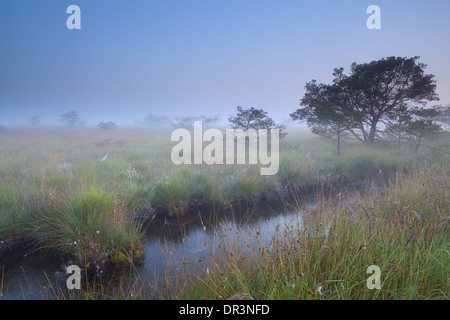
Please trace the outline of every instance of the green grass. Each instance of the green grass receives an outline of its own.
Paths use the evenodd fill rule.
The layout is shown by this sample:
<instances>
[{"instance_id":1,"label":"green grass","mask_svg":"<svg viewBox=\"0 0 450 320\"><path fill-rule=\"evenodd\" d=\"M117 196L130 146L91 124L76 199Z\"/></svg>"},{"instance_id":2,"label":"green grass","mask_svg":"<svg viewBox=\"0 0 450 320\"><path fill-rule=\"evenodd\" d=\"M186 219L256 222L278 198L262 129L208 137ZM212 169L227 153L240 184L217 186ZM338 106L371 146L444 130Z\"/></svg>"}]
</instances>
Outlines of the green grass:
<instances>
[{"instance_id":1,"label":"green grass","mask_svg":"<svg viewBox=\"0 0 450 320\"><path fill-rule=\"evenodd\" d=\"M183 215L189 204L198 201L217 201L227 205L245 198L257 199L262 192L279 192L288 184L309 185L358 181L362 179L372 179L391 174L401 168L410 170L430 160L434 163L448 161L448 143L435 148L432 154L422 152L418 157L405 148L400 151L395 147L381 146L373 149L349 142L343 146L342 157L336 158L333 145L309 134L292 132L280 144L280 170L277 176L261 176L258 165L175 166L171 161L170 152L174 143L170 143L170 132L138 130L116 130L107 132L87 129L83 131L69 130L45 131L11 130L0 138L0 242L31 237L38 247L56 248L88 264L105 258L119 262L125 256L130 260L139 255L140 229L133 222L133 215L157 206L166 207L170 215ZM240 265L233 289L239 289L237 284L244 279L253 283L244 277L244 270L259 265L263 261L257 259L254 266ZM305 288L313 288L315 282L328 280L317 276L321 272L315 271L314 276L301 284ZM251 292L258 297L276 297L284 295L276 290L270 295L258 294L264 286ZM261 283L270 281L260 273L253 286L240 288L249 290ZM442 246L439 251L432 251L436 259L442 259ZM410 237L396 230L388 230L397 236ZM366 232L360 231L359 242L366 239ZM106 139L113 139L113 144L100 144ZM358 297L354 291L345 293L353 297ZM284 273L278 275L278 280L287 277ZM387 252L392 253L395 248L388 246ZM410 252L411 256L419 256L419 252ZM435 203L425 203L434 209ZM107 154L107 159L103 162L99 161ZM307 240L294 238L294 242ZM325 259L312 255L312 259ZM272 260L274 268L279 262ZM405 201L414 202L405 196ZM342 223L335 228L344 228ZM236 264L227 262L231 267Z\"/></svg>"},{"instance_id":2,"label":"green grass","mask_svg":"<svg viewBox=\"0 0 450 320\"><path fill-rule=\"evenodd\" d=\"M229 235L218 254L214 255L212 265L207 272L191 277L188 270L184 276L168 277L169 286L165 297L169 299L225 299L239 292L247 293L254 299L428 299L449 299L450 260L449 247L449 213L450 185L448 179L449 167L438 167L422 169L407 176L399 175L383 194L377 191L367 192L365 198L351 203L340 201L336 209L329 203L319 207L317 214L301 221L293 221L289 225L281 226L269 242L262 240L257 230L248 234L240 234L241 241L233 242L234 236ZM378 265L381 271L381 289L368 290L366 283L369 276L366 272L369 265Z\"/></svg>"},{"instance_id":3,"label":"green grass","mask_svg":"<svg viewBox=\"0 0 450 320\"><path fill-rule=\"evenodd\" d=\"M102 188L92 187L84 191L75 193L64 200L60 199L50 207L37 210L27 224L31 236L39 240L42 245L59 249L75 258L75 263L82 265L98 263L105 260L111 259L121 253L126 254L131 260L140 254L140 232L138 227L132 225L131 221L113 194L107 193Z\"/></svg>"}]
</instances>

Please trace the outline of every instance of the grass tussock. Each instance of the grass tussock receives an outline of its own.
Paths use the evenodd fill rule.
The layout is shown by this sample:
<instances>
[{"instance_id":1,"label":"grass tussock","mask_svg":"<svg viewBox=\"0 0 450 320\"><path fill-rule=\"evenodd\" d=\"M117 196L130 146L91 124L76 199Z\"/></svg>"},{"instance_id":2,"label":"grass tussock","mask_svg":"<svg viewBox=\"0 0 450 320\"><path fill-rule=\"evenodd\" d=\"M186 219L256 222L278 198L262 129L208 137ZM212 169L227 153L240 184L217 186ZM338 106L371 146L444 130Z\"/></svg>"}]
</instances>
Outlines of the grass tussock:
<instances>
[{"instance_id":1,"label":"grass tussock","mask_svg":"<svg viewBox=\"0 0 450 320\"><path fill-rule=\"evenodd\" d=\"M37 211L28 226L32 236L39 240L42 245L60 249L63 253L67 253L75 258L75 262L82 265L104 263L109 260L117 263L124 262L126 258L135 259L141 254L140 243L140 233L138 228L132 224L123 207L121 207L113 194L109 194L100 188L92 187L84 191L75 193L65 200L57 202L48 210ZM123 255L125 257L119 261L115 260Z\"/></svg>"}]
</instances>

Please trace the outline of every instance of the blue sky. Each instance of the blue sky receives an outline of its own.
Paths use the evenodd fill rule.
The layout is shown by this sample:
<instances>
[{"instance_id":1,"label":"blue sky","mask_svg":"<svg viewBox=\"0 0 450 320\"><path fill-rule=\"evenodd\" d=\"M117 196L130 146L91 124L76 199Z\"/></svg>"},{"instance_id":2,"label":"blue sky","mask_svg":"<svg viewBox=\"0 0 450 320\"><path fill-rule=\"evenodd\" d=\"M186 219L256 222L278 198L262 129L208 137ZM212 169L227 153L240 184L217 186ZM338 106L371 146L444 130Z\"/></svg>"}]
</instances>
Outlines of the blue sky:
<instances>
[{"instance_id":1,"label":"blue sky","mask_svg":"<svg viewBox=\"0 0 450 320\"><path fill-rule=\"evenodd\" d=\"M236 106L262 108L279 121L289 118L289 114L297 109L299 100L303 96L305 83L313 79L326 83L331 82L333 67L349 68L352 62L363 63L389 56L421 57L420 61L428 65L426 72L435 75L441 104L450 104L450 43L448 39L450 28L450 0L409 1L357 0L148 0L118 1L92 0L64 0L24 1L0 0L0 125L24 125L31 115L41 115L42 124L58 124L59 115L70 110L77 110L81 119L92 125L102 121L113 121L123 125L133 124L151 113L159 115L221 115L223 121L236 112ZM381 30L367 30L367 7L373 3L381 8ZM81 8L81 30L68 30L66 8L73 3Z\"/></svg>"}]
</instances>

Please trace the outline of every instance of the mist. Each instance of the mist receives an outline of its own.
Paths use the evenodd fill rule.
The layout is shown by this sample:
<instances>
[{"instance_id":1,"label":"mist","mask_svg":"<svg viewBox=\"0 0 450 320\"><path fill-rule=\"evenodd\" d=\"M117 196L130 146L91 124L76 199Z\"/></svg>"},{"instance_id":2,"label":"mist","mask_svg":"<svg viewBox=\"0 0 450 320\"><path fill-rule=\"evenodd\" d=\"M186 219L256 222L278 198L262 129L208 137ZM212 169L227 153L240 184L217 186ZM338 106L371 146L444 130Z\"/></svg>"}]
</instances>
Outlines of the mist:
<instances>
[{"instance_id":1,"label":"mist","mask_svg":"<svg viewBox=\"0 0 450 320\"><path fill-rule=\"evenodd\" d=\"M314 78L323 83L331 80L333 68L342 67L347 68L353 62L366 62L394 54L398 56L421 56L421 60L427 63L429 72L436 75L439 96L445 105L450 100L450 93L445 90L450 82L450 69L447 60L450 44L442 41L441 34L450 28L449 22L444 13L448 11L448 2L419 2L414 6L405 7L399 3L383 2L383 21L381 30L368 30L366 26L366 6L350 2L338 4L332 1L322 1L306 4L294 1L280 4L264 1L230 1L226 4L207 1L176 1L169 3L137 1L131 6L125 1L115 1L113 5L102 2L77 1L81 10L81 29L70 30L66 27L67 5L62 2L23 2L3 1L0 7L0 107L1 113L0 126L27 126L30 117L40 115L40 126L61 126L60 115L71 110L77 111L86 126L95 126L100 122L115 122L119 127L138 126L149 113L173 118L177 116L219 115L220 125L226 125L228 117L234 114L237 106L262 108L278 122L289 122L289 114L297 109L306 83ZM426 7L431 14L421 15L416 6Z\"/></svg>"}]
</instances>

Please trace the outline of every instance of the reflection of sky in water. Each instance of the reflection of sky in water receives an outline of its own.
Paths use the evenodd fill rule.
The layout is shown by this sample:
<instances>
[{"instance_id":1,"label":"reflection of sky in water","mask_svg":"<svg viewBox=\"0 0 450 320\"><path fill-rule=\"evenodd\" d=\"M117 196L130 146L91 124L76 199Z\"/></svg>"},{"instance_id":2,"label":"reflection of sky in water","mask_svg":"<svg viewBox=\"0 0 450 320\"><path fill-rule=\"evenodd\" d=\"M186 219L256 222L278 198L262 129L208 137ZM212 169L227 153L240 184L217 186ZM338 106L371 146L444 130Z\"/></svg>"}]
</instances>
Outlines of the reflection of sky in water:
<instances>
[{"instance_id":1,"label":"reflection of sky in water","mask_svg":"<svg viewBox=\"0 0 450 320\"><path fill-rule=\"evenodd\" d=\"M302 225L301 213L282 213L274 215L254 217L250 222L244 223L239 223L232 221L227 221L219 222L214 228L199 226L190 230L185 236L175 241L171 241L167 237L162 239L154 236L146 237L141 241L146 254L146 259L144 265L138 269L140 276L147 275L151 281L155 281L155 274L157 278L162 275L166 267L173 265L175 269L181 271L184 266L185 261L199 269L196 271L205 271L211 258L211 253L216 254L234 250L239 248L244 255L252 255L251 250L257 250L258 247L265 246L269 251L273 237L276 233L281 234L285 232L289 232ZM201 259L201 263L197 262Z\"/></svg>"},{"instance_id":2,"label":"reflection of sky in water","mask_svg":"<svg viewBox=\"0 0 450 320\"><path fill-rule=\"evenodd\" d=\"M6 258L0 265L0 273L2 272L1 268L5 263L3 283L3 298L14 300L21 299L36 300L47 299L47 289L50 283L49 280L54 281L56 272L61 270L61 263L58 259L53 259L49 257L29 256L21 254L16 256Z\"/></svg>"}]
</instances>

